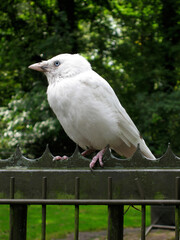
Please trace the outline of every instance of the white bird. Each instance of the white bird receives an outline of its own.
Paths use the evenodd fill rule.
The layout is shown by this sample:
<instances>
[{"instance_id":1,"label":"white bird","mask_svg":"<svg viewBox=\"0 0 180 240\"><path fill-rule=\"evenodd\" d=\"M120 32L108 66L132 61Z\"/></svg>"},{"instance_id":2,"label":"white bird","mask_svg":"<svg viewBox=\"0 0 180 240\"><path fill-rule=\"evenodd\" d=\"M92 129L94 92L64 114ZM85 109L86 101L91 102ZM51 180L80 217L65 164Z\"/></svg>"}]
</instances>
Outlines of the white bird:
<instances>
[{"instance_id":1,"label":"white bird","mask_svg":"<svg viewBox=\"0 0 180 240\"><path fill-rule=\"evenodd\" d=\"M47 76L48 82L47 96L49 104L59 120L67 135L77 144L83 149L86 150L81 154L84 155L96 150L100 150L90 163L90 168L93 168L96 162L99 161L100 165L103 165L102 159L106 148L108 146L120 155L127 157L131 157L136 150L137 145L140 144L141 152L148 158L154 160L155 158L145 143L135 125L125 110L120 103L114 91L105 79L104 79L94 71L93 71L89 62L85 58L78 54L61 54L46 61L44 61L30 65L29 68L35 70L43 72ZM60 157L58 156L54 159L66 159L66 156Z\"/></svg>"}]
</instances>

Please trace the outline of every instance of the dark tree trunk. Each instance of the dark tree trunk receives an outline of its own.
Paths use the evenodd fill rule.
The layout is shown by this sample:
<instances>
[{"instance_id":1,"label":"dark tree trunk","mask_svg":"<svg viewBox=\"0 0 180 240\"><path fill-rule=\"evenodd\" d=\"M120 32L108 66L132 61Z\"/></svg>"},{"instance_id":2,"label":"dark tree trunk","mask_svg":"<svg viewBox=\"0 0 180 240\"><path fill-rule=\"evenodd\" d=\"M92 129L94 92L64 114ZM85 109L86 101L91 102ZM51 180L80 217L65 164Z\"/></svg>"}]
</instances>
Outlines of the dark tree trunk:
<instances>
[{"instance_id":1,"label":"dark tree trunk","mask_svg":"<svg viewBox=\"0 0 180 240\"><path fill-rule=\"evenodd\" d=\"M167 84L166 87L167 88L173 89L177 82L176 78L177 74L175 73L176 69L176 62L177 52L173 48L179 44L179 37L180 27L178 23L180 19L178 12L177 12L179 7L177 1L167 0L166 1L162 1L163 6L162 11L161 25L163 37L163 41L164 61L164 65L166 77Z\"/></svg>"},{"instance_id":2,"label":"dark tree trunk","mask_svg":"<svg viewBox=\"0 0 180 240\"><path fill-rule=\"evenodd\" d=\"M75 4L74 0L58 0L58 6L60 10L60 11L64 11L66 14L70 30L70 35L71 33L73 37L72 52L73 53L77 53L78 51L77 37L76 36L77 24L75 10Z\"/></svg>"}]
</instances>

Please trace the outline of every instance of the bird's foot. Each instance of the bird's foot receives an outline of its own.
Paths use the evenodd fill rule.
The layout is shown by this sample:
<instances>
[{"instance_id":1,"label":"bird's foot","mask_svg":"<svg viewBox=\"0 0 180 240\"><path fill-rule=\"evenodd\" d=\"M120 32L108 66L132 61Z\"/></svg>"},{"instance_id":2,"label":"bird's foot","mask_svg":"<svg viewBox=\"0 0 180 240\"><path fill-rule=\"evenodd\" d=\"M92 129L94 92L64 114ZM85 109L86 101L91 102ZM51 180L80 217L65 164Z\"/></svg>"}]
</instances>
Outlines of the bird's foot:
<instances>
[{"instance_id":1,"label":"bird's foot","mask_svg":"<svg viewBox=\"0 0 180 240\"><path fill-rule=\"evenodd\" d=\"M103 149L96 154L93 158L89 166L90 166L91 169L94 167L96 162L99 161L100 166L103 167L103 161L102 161L104 153L105 153L106 149L107 148Z\"/></svg>"},{"instance_id":2,"label":"bird's foot","mask_svg":"<svg viewBox=\"0 0 180 240\"><path fill-rule=\"evenodd\" d=\"M68 156L64 155L65 156L60 157L62 156L55 156L53 159L53 161L63 160L67 160L68 158Z\"/></svg>"}]
</instances>

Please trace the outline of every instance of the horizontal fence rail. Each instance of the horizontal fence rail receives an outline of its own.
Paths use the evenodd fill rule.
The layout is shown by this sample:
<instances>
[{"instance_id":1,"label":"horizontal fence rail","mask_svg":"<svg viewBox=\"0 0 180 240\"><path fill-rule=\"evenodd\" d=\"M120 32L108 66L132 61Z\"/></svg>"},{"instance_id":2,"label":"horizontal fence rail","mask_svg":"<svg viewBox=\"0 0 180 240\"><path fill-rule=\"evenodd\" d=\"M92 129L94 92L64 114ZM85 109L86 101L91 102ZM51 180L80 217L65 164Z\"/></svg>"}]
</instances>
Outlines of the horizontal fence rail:
<instances>
[{"instance_id":1,"label":"horizontal fence rail","mask_svg":"<svg viewBox=\"0 0 180 240\"><path fill-rule=\"evenodd\" d=\"M0 204L6 205L9 204L22 205L20 204L35 205L154 205L167 206L171 206L180 205L180 200L133 200L126 199L120 200L111 200L101 199L103 200L95 199L91 200L81 199L77 200L65 199L0 199Z\"/></svg>"},{"instance_id":2,"label":"horizontal fence rail","mask_svg":"<svg viewBox=\"0 0 180 240\"><path fill-rule=\"evenodd\" d=\"M34 159L29 159L23 155L19 146L17 146L16 150L12 156L6 159L0 159L0 168L7 167L15 167L19 166L23 167L24 166L30 168L55 169L59 167L71 168L84 167L89 167L91 160L81 155L81 154L77 145L74 152L67 160L59 161L52 161L53 157L54 157L50 151L48 145L47 145L45 150L41 157ZM169 143L165 153L160 157L153 161L144 156L141 151L139 143L134 154L130 158L126 159L119 158L113 155L109 148L106 149L103 159L103 166L107 168L112 168L117 167L122 169L125 168L130 168L130 169L146 167L147 168L169 168L174 169L180 168L180 157L176 156L173 152ZM101 167L97 161L96 167Z\"/></svg>"}]
</instances>

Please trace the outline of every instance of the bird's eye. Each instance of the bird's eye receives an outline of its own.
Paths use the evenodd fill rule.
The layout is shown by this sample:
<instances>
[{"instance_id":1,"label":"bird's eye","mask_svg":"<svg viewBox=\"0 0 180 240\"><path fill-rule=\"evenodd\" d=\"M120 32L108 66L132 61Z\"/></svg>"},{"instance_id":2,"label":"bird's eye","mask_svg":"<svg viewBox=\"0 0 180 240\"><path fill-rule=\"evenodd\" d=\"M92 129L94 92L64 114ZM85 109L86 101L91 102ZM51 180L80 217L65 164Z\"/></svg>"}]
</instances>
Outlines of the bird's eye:
<instances>
[{"instance_id":1,"label":"bird's eye","mask_svg":"<svg viewBox=\"0 0 180 240\"><path fill-rule=\"evenodd\" d=\"M54 66L57 67L61 64L60 63L58 60L54 62Z\"/></svg>"}]
</instances>

